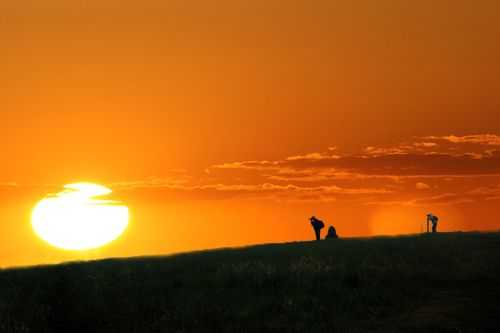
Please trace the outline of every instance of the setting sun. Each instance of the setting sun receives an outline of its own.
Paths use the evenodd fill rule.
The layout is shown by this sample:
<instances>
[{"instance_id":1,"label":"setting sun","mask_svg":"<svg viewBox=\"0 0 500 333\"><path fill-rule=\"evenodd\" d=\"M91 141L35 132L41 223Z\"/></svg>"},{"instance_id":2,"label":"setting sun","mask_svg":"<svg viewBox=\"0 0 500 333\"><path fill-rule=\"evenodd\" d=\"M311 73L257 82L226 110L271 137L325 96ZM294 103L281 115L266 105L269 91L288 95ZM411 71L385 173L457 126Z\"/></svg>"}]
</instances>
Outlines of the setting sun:
<instances>
[{"instance_id":1,"label":"setting sun","mask_svg":"<svg viewBox=\"0 0 500 333\"><path fill-rule=\"evenodd\" d=\"M33 229L41 239L56 247L67 250L86 250L98 248L111 242L119 237L127 227L129 218L128 208L116 201L99 199L97 198L108 195L113 191L103 186L89 183L78 183L64 186L65 190L55 195L50 195L39 202L33 211L32 220Z\"/></svg>"}]
</instances>

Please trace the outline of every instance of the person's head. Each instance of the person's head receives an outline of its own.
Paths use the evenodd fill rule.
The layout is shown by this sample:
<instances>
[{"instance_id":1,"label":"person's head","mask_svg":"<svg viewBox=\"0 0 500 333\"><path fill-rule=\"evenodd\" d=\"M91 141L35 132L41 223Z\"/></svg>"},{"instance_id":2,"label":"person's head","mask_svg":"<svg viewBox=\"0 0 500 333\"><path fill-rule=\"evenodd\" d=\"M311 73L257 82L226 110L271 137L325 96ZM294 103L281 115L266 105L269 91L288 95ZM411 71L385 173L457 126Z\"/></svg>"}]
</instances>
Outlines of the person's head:
<instances>
[{"instance_id":1,"label":"person's head","mask_svg":"<svg viewBox=\"0 0 500 333\"><path fill-rule=\"evenodd\" d=\"M317 220L315 216L312 216L310 219L310 221L314 221Z\"/></svg>"}]
</instances>

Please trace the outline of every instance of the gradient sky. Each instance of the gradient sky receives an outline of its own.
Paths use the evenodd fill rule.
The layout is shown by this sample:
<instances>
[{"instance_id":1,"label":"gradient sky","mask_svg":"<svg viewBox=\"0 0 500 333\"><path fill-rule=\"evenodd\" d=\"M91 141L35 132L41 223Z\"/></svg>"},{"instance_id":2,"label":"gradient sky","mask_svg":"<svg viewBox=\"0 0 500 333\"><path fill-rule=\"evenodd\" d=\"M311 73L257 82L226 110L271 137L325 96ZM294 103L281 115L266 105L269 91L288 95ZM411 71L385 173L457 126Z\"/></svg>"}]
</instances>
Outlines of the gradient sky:
<instances>
[{"instance_id":1,"label":"gradient sky","mask_svg":"<svg viewBox=\"0 0 500 333\"><path fill-rule=\"evenodd\" d=\"M312 239L308 218L314 214L336 227L341 237L419 232L429 211L441 216L441 230L499 230L500 188L500 3L496 0L424 0L418 1L388 0L222 0L217 2L204 0L86 0L7 0L0 2L0 152L0 267L37 264L115 256L153 255L217 247ZM114 189L114 198L126 202L133 215L129 229L121 239L97 251L78 253L56 250L37 239L30 227L31 208L48 193L58 192L64 184L83 181L98 182Z\"/></svg>"}]
</instances>

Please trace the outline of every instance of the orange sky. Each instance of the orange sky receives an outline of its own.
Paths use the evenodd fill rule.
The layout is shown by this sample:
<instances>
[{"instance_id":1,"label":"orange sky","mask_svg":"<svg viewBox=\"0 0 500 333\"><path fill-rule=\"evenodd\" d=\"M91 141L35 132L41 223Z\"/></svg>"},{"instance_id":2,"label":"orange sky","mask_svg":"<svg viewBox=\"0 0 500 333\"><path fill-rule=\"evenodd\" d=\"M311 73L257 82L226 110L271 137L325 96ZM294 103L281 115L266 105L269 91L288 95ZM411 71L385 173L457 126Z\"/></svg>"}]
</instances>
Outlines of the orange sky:
<instances>
[{"instance_id":1,"label":"orange sky","mask_svg":"<svg viewBox=\"0 0 500 333\"><path fill-rule=\"evenodd\" d=\"M440 216L443 230L500 230L496 207L500 199L500 43L500 6L497 0L425 0L412 2L399 0L343 0L333 1L223 0L215 2L203 0L109 0L63 1L8 0L0 2L0 153L0 267L116 256L150 255L217 247L312 239L308 218L313 214L336 226L340 236L419 232L429 210ZM30 227L31 208L48 193L58 192L65 183L93 180L114 189L114 197L127 203L134 217L124 237L97 252L78 253L55 250L36 238Z\"/></svg>"}]
</instances>

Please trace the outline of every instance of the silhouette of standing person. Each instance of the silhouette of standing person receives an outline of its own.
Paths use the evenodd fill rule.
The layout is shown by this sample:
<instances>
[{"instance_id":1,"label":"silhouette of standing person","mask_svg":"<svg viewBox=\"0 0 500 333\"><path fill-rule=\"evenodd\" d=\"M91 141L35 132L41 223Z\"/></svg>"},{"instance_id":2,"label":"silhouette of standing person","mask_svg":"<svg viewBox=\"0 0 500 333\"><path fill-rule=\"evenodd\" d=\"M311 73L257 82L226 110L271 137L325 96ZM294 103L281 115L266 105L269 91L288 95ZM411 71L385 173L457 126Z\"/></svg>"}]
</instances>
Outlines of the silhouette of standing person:
<instances>
[{"instance_id":1,"label":"silhouette of standing person","mask_svg":"<svg viewBox=\"0 0 500 333\"><path fill-rule=\"evenodd\" d=\"M310 218L311 224L315 232L316 240L321 240L321 229L325 228L324 227L324 223L320 220L314 216Z\"/></svg>"},{"instance_id":2,"label":"silhouette of standing person","mask_svg":"<svg viewBox=\"0 0 500 333\"><path fill-rule=\"evenodd\" d=\"M338 238L338 236L336 230L333 226L330 226L328 230L328 232L325 238L326 239L334 239Z\"/></svg>"},{"instance_id":3,"label":"silhouette of standing person","mask_svg":"<svg viewBox=\"0 0 500 333\"><path fill-rule=\"evenodd\" d=\"M432 225L432 233L437 233L437 229L439 218L436 216L432 214L428 214L427 217L427 224L429 227L429 221Z\"/></svg>"},{"instance_id":4,"label":"silhouette of standing person","mask_svg":"<svg viewBox=\"0 0 500 333\"><path fill-rule=\"evenodd\" d=\"M440 219L436 216L433 216L432 221L431 219L432 225L432 232L435 233L437 232L438 220Z\"/></svg>"}]
</instances>

